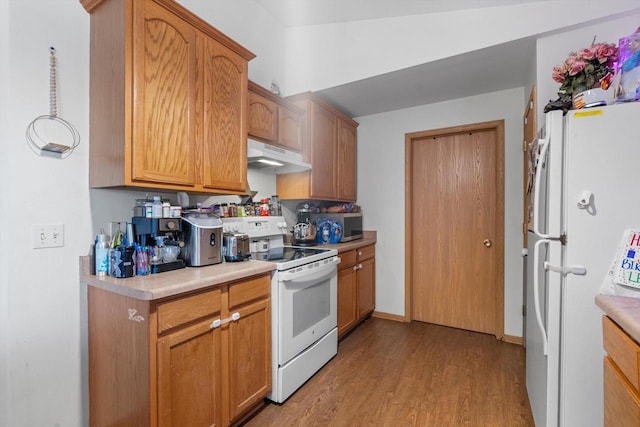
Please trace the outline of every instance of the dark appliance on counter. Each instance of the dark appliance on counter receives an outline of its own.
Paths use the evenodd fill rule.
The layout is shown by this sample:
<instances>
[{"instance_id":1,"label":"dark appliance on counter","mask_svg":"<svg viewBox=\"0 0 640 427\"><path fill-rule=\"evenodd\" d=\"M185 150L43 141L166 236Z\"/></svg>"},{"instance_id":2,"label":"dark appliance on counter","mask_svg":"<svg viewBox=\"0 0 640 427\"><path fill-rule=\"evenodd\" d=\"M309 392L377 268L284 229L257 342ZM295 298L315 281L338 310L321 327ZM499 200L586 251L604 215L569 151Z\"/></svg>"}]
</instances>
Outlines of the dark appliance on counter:
<instances>
[{"instance_id":1,"label":"dark appliance on counter","mask_svg":"<svg viewBox=\"0 0 640 427\"><path fill-rule=\"evenodd\" d=\"M149 263L149 272L153 273L157 273L175 270L186 267L183 259L178 258L180 252L184 243L182 239L182 230L180 218L154 218L132 217L132 221L136 243L143 247L149 247L150 256Z\"/></svg>"},{"instance_id":2,"label":"dark appliance on counter","mask_svg":"<svg viewBox=\"0 0 640 427\"><path fill-rule=\"evenodd\" d=\"M217 215L207 212L196 211L185 211L181 219L185 245L183 253L183 259L188 266L203 266L217 264L222 262L222 221Z\"/></svg>"},{"instance_id":3,"label":"dark appliance on counter","mask_svg":"<svg viewBox=\"0 0 640 427\"><path fill-rule=\"evenodd\" d=\"M360 239L363 237L363 221L362 212L356 213L312 213L310 216L313 222L320 218L326 218L332 221L334 221L340 224L342 232L341 242L345 242Z\"/></svg>"}]
</instances>

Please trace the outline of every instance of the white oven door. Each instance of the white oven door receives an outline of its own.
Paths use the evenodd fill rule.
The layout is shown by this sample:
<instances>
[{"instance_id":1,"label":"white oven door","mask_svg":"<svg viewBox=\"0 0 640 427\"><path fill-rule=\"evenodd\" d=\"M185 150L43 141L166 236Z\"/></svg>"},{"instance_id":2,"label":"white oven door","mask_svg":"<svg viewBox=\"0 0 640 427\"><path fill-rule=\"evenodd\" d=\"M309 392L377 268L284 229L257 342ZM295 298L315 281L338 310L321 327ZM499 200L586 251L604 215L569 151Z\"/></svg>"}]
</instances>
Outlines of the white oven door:
<instances>
[{"instance_id":1,"label":"white oven door","mask_svg":"<svg viewBox=\"0 0 640 427\"><path fill-rule=\"evenodd\" d=\"M330 263L308 270L294 271L298 269L278 272L278 279L280 306L278 322L279 337L278 350L278 364L282 366L322 337L332 329L337 327L337 265L341 260L336 256Z\"/></svg>"}]
</instances>

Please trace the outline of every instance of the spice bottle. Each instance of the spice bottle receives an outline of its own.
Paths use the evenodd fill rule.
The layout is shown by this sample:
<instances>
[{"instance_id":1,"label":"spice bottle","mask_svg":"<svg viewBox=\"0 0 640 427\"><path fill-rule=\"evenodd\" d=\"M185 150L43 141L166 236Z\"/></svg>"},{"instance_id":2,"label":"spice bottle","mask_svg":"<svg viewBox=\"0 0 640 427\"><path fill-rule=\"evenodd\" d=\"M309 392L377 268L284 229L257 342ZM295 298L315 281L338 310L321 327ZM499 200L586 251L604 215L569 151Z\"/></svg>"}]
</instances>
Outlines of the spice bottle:
<instances>
[{"instance_id":1,"label":"spice bottle","mask_svg":"<svg viewBox=\"0 0 640 427\"><path fill-rule=\"evenodd\" d=\"M269 199L267 198L263 198L262 200L261 198L260 211L260 216L270 216Z\"/></svg>"},{"instance_id":2,"label":"spice bottle","mask_svg":"<svg viewBox=\"0 0 640 427\"><path fill-rule=\"evenodd\" d=\"M162 218L163 210L162 204L160 196L154 196L153 200L152 209L152 218Z\"/></svg>"},{"instance_id":3,"label":"spice bottle","mask_svg":"<svg viewBox=\"0 0 640 427\"><path fill-rule=\"evenodd\" d=\"M169 218L170 216L170 210L171 206L169 201L163 201L162 204L162 217L165 218Z\"/></svg>"}]
</instances>

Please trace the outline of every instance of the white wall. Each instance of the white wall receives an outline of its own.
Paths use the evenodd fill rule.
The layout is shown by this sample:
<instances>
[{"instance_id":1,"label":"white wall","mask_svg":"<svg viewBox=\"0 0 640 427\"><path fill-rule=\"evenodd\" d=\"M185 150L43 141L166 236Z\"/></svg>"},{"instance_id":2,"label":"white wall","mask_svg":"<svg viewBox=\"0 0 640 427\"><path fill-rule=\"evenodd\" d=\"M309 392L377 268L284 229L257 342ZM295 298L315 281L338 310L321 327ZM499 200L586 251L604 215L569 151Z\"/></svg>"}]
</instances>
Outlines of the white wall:
<instances>
[{"instance_id":1,"label":"white wall","mask_svg":"<svg viewBox=\"0 0 640 427\"><path fill-rule=\"evenodd\" d=\"M285 63L284 57L285 29L267 12L253 0L178 0L178 2L254 53L257 57L249 62L249 78L264 87L269 89L273 80L277 81L283 90L286 84L284 71Z\"/></svg>"},{"instance_id":2,"label":"white wall","mask_svg":"<svg viewBox=\"0 0 640 427\"><path fill-rule=\"evenodd\" d=\"M0 237L0 426L8 426L9 394L9 366L7 362L8 358L9 324L8 282L9 250L8 240L2 231ZM10 106L9 95L9 66L8 55L6 53L0 61L0 149L4 149L8 142L8 134L7 130L9 125L8 113ZM0 157L0 224L8 224L8 210L9 204L8 191L9 176L5 168L8 156L4 155ZM0 52L9 52L9 0L0 0Z\"/></svg>"},{"instance_id":3,"label":"white wall","mask_svg":"<svg viewBox=\"0 0 640 427\"><path fill-rule=\"evenodd\" d=\"M3 251L9 251L2 284L7 304L2 310L7 332L4 341L8 376L3 384L9 390L2 413L7 426L48 425L72 426L80 424L81 379L80 374L80 289L78 281L78 255L86 251L91 237L91 224L88 183L88 142L85 138L76 151L66 160L38 157L25 143L25 129L31 120L49 112L49 46L57 49L58 95L58 115L73 124L84 138L88 135L89 105L88 87L89 19L79 2L71 0L52 2L45 0L25 2L11 0L3 3L9 7L6 15L8 40L2 51L2 62L8 68L7 87L3 88L3 97L7 98L6 122L2 126L2 154L0 158L5 197L2 203L5 228L2 234ZM64 247L51 249L31 249L31 227L38 223L61 223L65 224Z\"/></svg>"},{"instance_id":4,"label":"white wall","mask_svg":"<svg viewBox=\"0 0 640 427\"><path fill-rule=\"evenodd\" d=\"M544 122L544 116L543 109L548 101L557 99L560 85L552 79L552 70L555 65L561 65L570 53L589 46L595 35L597 42L605 42L618 44L620 38L630 35L640 26L640 12L628 16L593 25L585 26L568 31L561 32L545 37L541 37L537 42L537 82L538 104L538 122L541 127Z\"/></svg>"},{"instance_id":5,"label":"white wall","mask_svg":"<svg viewBox=\"0 0 640 427\"><path fill-rule=\"evenodd\" d=\"M135 199L144 196L146 192L115 190L90 190L88 186L89 110L89 17L78 0L0 0L0 149L0 219L5 226L0 236L0 426L88 426L86 407L86 356L82 350L83 296L79 283L78 257L87 253L96 231L110 222L129 219ZM249 0L234 8L231 2L219 2L213 24L260 56L259 67L250 63L249 77L268 87L273 78L283 78L282 30L269 15ZM82 138L81 145L67 160L59 160L36 156L25 143L25 129L33 118L49 112L49 46L56 47L58 66L58 115L74 124ZM31 227L39 223L63 223L65 227L64 247L51 249L31 249ZM271 195L275 186L273 177L250 176L250 184ZM207 7L211 2L186 1L194 6Z\"/></svg>"},{"instance_id":6,"label":"white wall","mask_svg":"<svg viewBox=\"0 0 640 427\"><path fill-rule=\"evenodd\" d=\"M404 262L405 258L404 221L405 133L503 119L505 120L505 272L505 334L522 337L522 260L521 256L522 180L522 153L521 148L523 107L525 100L524 88L510 90L374 115L356 118L360 125L358 129L358 202L365 207L364 215L365 229L377 229L376 266L376 311L404 316Z\"/></svg>"}]
</instances>

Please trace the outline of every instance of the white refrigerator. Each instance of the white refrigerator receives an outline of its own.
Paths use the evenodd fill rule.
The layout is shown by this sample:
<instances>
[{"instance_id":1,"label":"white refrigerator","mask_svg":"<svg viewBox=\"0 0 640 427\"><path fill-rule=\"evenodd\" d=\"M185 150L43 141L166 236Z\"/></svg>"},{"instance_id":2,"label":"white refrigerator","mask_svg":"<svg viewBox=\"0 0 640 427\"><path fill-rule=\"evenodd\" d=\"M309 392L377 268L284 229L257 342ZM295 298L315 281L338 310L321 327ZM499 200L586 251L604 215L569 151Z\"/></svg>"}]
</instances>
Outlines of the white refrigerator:
<instances>
[{"instance_id":1,"label":"white refrigerator","mask_svg":"<svg viewBox=\"0 0 640 427\"><path fill-rule=\"evenodd\" d=\"M547 113L542 137L536 141L532 184L533 201L528 239L526 294L526 384L536 426L597 427L603 425L603 351L601 323L602 312L596 307L594 300L609 269L624 231L629 228L640 228L640 102L570 111L563 117L561 110Z\"/></svg>"}]
</instances>

